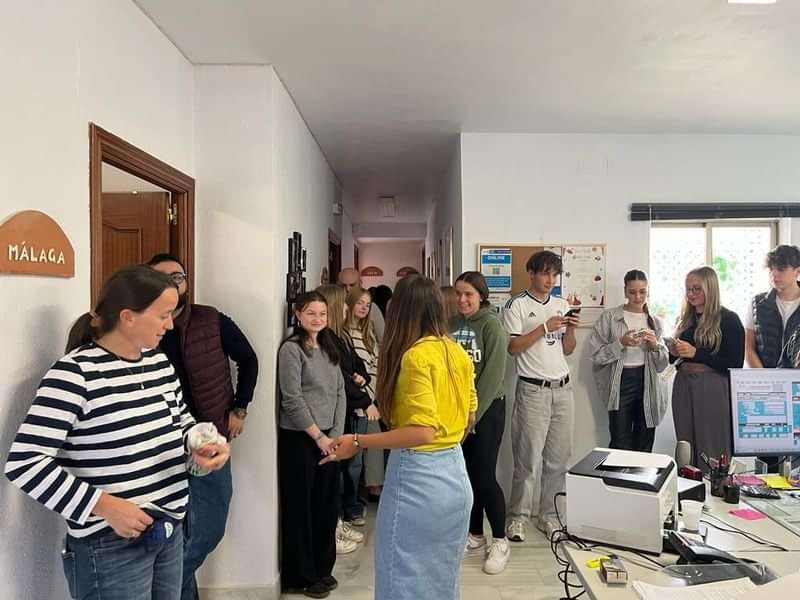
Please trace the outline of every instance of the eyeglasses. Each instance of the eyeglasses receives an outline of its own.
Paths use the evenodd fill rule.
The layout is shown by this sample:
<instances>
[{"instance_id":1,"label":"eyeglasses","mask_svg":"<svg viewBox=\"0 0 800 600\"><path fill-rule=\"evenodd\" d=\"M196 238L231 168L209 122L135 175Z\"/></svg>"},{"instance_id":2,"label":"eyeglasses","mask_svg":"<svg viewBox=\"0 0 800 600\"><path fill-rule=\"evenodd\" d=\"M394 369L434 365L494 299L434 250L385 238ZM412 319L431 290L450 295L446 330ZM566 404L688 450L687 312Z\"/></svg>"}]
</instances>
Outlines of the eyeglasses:
<instances>
[{"instance_id":1,"label":"eyeglasses","mask_svg":"<svg viewBox=\"0 0 800 600\"><path fill-rule=\"evenodd\" d=\"M687 287L686 290L686 294L688 295L690 294L695 295L699 294L703 292L703 288L699 286L694 286L692 287Z\"/></svg>"},{"instance_id":2,"label":"eyeglasses","mask_svg":"<svg viewBox=\"0 0 800 600\"><path fill-rule=\"evenodd\" d=\"M187 275L182 272L174 272L169 274L169 276L176 285L180 285L182 283L187 280Z\"/></svg>"}]
</instances>

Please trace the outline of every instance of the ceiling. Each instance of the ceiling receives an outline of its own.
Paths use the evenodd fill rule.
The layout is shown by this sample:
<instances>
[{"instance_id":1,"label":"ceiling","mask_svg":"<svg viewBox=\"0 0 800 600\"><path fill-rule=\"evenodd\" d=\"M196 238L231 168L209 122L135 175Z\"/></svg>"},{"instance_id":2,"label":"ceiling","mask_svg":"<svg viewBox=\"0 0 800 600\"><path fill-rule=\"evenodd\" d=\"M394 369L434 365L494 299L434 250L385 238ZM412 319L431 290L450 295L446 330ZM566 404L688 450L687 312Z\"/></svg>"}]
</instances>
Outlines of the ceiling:
<instances>
[{"instance_id":1,"label":"ceiling","mask_svg":"<svg viewBox=\"0 0 800 600\"><path fill-rule=\"evenodd\" d=\"M241 0L134 0L193 63L260 63L273 65L355 204L374 203L381 194L396 194L399 202L428 207L452 154L459 132L703 132L800 133L800 1L786 0L767 6L731 5L725 0L351 0L342 2Z\"/></svg>"}]
</instances>

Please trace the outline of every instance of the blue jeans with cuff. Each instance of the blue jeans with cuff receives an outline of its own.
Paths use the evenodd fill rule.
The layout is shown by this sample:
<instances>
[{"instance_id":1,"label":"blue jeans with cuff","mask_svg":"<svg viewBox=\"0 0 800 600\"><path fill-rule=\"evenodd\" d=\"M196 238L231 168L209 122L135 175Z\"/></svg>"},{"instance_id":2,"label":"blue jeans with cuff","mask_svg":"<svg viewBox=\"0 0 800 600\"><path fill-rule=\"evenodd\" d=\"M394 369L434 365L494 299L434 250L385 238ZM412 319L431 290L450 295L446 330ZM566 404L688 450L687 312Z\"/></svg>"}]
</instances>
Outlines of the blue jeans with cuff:
<instances>
[{"instance_id":1,"label":"blue jeans with cuff","mask_svg":"<svg viewBox=\"0 0 800 600\"><path fill-rule=\"evenodd\" d=\"M167 536L153 542L145 531L139 538L130 540L121 537L112 531L85 539L67 537L62 554L63 567L71 597L76 600L180 600L183 552L183 533L181 524L172 522L166 529Z\"/></svg>"},{"instance_id":2,"label":"blue jeans with cuff","mask_svg":"<svg viewBox=\"0 0 800 600\"><path fill-rule=\"evenodd\" d=\"M183 566L183 579L181 600L200 600L195 574L207 557L216 547L224 536L233 489L231 467L231 462L229 459L224 467L201 477L189 476L189 503L187 517L188 522L185 532Z\"/></svg>"}]
</instances>

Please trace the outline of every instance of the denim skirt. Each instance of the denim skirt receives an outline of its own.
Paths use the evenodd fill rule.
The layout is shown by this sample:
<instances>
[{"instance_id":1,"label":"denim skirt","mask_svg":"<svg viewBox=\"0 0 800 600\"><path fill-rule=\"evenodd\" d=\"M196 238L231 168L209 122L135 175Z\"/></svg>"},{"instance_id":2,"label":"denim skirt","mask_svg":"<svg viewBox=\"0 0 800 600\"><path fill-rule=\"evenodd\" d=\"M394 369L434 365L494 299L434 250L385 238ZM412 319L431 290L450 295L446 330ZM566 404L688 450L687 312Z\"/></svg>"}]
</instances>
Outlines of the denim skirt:
<instances>
[{"instance_id":1,"label":"denim skirt","mask_svg":"<svg viewBox=\"0 0 800 600\"><path fill-rule=\"evenodd\" d=\"M408 449L391 451L377 517L375 556L375 600L418 600L428 598L440 600L457 600L459 596L459 575L467 534L473 498L460 445L445 450L428 452Z\"/></svg>"}]
</instances>

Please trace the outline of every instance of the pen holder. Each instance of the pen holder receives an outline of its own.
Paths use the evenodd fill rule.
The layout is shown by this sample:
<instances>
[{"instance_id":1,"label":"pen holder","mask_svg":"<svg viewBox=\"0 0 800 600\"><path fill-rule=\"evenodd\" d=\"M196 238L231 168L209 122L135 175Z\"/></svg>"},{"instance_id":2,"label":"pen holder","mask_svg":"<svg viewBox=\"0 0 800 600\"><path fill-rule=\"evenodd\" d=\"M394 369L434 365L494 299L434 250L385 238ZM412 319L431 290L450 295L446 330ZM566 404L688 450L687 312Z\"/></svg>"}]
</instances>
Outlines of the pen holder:
<instances>
[{"instance_id":1,"label":"pen holder","mask_svg":"<svg viewBox=\"0 0 800 600\"><path fill-rule=\"evenodd\" d=\"M711 495L722 498L724 497L724 484L731 484L730 477L719 468L715 468L710 471L710 491Z\"/></svg>"}]
</instances>

